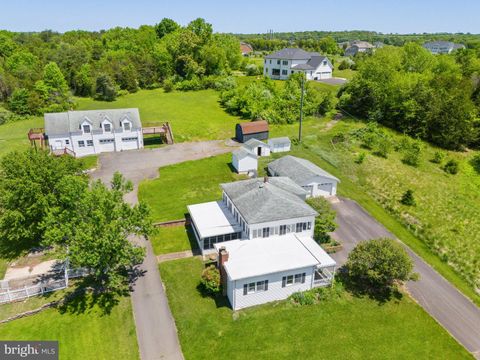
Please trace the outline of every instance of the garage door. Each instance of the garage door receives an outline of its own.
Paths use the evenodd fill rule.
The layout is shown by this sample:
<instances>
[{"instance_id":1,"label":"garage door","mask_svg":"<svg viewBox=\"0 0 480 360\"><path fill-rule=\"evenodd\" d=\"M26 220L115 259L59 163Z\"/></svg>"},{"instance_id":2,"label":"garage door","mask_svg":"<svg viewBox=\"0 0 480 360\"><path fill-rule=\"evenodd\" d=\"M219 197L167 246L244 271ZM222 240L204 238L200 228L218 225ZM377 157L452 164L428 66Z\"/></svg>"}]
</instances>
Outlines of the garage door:
<instances>
[{"instance_id":1,"label":"garage door","mask_svg":"<svg viewBox=\"0 0 480 360\"><path fill-rule=\"evenodd\" d=\"M318 195L323 196L329 196L332 194L333 184L331 183L319 183L317 187Z\"/></svg>"}]
</instances>

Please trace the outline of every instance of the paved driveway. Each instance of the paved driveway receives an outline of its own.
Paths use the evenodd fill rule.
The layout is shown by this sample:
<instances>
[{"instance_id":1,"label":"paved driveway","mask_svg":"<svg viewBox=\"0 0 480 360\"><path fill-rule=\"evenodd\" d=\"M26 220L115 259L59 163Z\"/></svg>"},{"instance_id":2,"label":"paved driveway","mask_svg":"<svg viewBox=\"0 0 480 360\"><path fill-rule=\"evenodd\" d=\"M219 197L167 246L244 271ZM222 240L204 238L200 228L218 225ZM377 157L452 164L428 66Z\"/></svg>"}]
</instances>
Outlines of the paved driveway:
<instances>
[{"instance_id":1,"label":"paved driveway","mask_svg":"<svg viewBox=\"0 0 480 360\"><path fill-rule=\"evenodd\" d=\"M325 83L331 85L342 85L346 83L347 81L347 79L343 78L333 77L329 79L327 79L315 80L322 83Z\"/></svg>"},{"instance_id":2,"label":"paved driveway","mask_svg":"<svg viewBox=\"0 0 480 360\"><path fill-rule=\"evenodd\" d=\"M480 309L462 294L424 261L406 246L407 251L414 261L415 271L420 274L420 280L416 282L409 282L407 286L410 293L415 300L453 336L471 352L476 358L480 360ZM352 200L331 198L332 206L337 213L337 220L338 228L331 236L342 242L344 249L332 256L339 264L343 264L346 260L349 253L359 241L381 237L396 238L360 206Z\"/></svg>"},{"instance_id":3,"label":"paved driveway","mask_svg":"<svg viewBox=\"0 0 480 360\"><path fill-rule=\"evenodd\" d=\"M179 344L175 323L171 313L158 269L158 264L151 245L144 237L131 237L132 241L146 248L146 256L139 269L145 274L136 281L132 295L132 302L138 342L142 360L167 359L184 359ZM182 143L168 146L163 148L102 154L99 159L100 168L92 173L93 178L100 179L108 184L115 170L121 172L125 177L133 182L135 187L133 191L125 196L126 201L132 204L138 203L137 192L139 182L144 179L157 177L159 175L158 168L166 165L203 158L232 151L233 143L221 141L207 141L209 142Z\"/></svg>"}]
</instances>

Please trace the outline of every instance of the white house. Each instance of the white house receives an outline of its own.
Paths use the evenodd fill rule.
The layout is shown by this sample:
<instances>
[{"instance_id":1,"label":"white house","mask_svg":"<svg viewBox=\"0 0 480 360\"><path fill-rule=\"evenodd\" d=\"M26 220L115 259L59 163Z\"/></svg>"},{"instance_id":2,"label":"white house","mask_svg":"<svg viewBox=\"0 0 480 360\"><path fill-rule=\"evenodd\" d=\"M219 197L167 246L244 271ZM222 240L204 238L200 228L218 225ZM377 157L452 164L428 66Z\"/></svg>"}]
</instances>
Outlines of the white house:
<instances>
[{"instance_id":1,"label":"white house","mask_svg":"<svg viewBox=\"0 0 480 360\"><path fill-rule=\"evenodd\" d=\"M270 148L268 145L261 141L256 139L250 139L243 144L243 147L260 157L263 156L269 156L270 154Z\"/></svg>"},{"instance_id":2,"label":"white house","mask_svg":"<svg viewBox=\"0 0 480 360\"><path fill-rule=\"evenodd\" d=\"M234 310L267 302L284 299L294 292L307 290L317 286L324 286L330 284L334 276L336 263L313 239L314 222L318 213L305 202L307 192L288 178L284 177L258 178L222 184L223 193L221 201L192 205L188 206L193 231L203 254L219 253L218 264L225 293L228 297Z\"/></svg>"},{"instance_id":3,"label":"white house","mask_svg":"<svg viewBox=\"0 0 480 360\"><path fill-rule=\"evenodd\" d=\"M221 184L223 190L222 201L191 205L187 206L191 220L191 224L199 246L203 254L209 254L215 251L212 246L216 243L236 239L247 239L266 238L277 235L285 235L291 233L296 233L308 236L313 236L314 221L318 213L305 202L308 193L288 178L281 177L273 178L257 178L229 183Z\"/></svg>"},{"instance_id":4,"label":"white house","mask_svg":"<svg viewBox=\"0 0 480 360\"><path fill-rule=\"evenodd\" d=\"M232 307L235 310L274 301L285 299L295 292L304 291L320 286L328 286L334 278L336 263L311 237L291 233L284 236L275 235L266 239L240 240L229 241L215 244L215 248L218 253L218 266L220 270L222 285Z\"/></svg>"},{"instance_id":5,"label":"white house","mask_svg":"<svg viewBox=\"0 0 480 360\"><path fill-rule=\"evenodd\" d=\"M139 112L137 108L132 108L128 109L101 110L79 111L71 111L59 113L48 113L44 115L45 125L45 133L52 151L61 151L68 150L73 153L78 157L106 152L130 150L143 148L143 135Z\"/></svg>"},{"instance_id":6,"label":"white house","mask_svg":"<svg viewBox=\"0 0 480 360\"><path fill-rule=\"evenodd\" d=\"M465 45L446 41L435 41L431 42L428 42L423 45L424 48L428 50L433 54L449 54L454 51L460 49L465 49Z\"/></svg>"},{"instance_id":7,"label":"white house","mask_svg":"<svg viewBox=\"0 0 480 360\"><path fill-rule=\"evenodd\" d=\"M268 140L268 144L270 147L271 152L275 153L280 152L286 152L290 151L291 147L291 142L289 138L287 137L281 137L277 138L272 138Z\"/></svg>"},{"instance_id":8,"label":"white house","mask_svg":"<svg viewBox=\"0 0 480 360\"><path fill-rule=\"evenodd\" d=\"M258 165L258 159L257 155L253 152L243 147L242 147L232 152L232 166L236 169L237 173L247 173L253 171L257 171Z\"/></svg>"},{"instance_id":9,"label":"white house","mask_svg":"<svg viewBox=\"0 0 480 360\"><path fill-rule=\"evenodd\" d=\"M268 171L271 176L286 176L292 179L296 184L300 186L308 192L309 196L332 196L336 195L337 186L340 181L339 179L307 160L293 156L287 155L270 163L268 166Z\"/></svg>"},{"instance_id":10,"label":"white house","mask_svg":"<svg viewBox=\"0 0 480 360\"><path fill-rule=\"evenodd\" d=\"M286 48L266 56L264 60L264 75L274 79L287 80L292 73L303 72L308 80L313 80L328 79L332 77L333 69L333 65L327 57L315 52L309 52L296 48Z\"/></svg>"}]
</instances>

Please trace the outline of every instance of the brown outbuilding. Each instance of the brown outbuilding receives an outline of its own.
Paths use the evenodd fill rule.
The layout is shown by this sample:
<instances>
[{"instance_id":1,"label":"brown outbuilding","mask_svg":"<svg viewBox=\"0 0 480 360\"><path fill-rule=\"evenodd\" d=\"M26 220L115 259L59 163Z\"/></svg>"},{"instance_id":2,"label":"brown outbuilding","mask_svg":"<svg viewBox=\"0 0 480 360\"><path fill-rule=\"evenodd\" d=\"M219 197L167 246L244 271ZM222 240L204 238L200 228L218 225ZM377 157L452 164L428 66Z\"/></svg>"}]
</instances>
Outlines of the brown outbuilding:
<instances>
[{"instance_id":1,"label":"brown outbuilding","mask_svg":"<svg viewBox=\"0 0 480 360\"><path fill-rule=\"evenodd\" d=\"M269 134L269 130L268 121L263 120L256 121L236 124L236 137L237 141L243 143L251 139L264 140L268 139Z\"/></svg>"}]
</instances>

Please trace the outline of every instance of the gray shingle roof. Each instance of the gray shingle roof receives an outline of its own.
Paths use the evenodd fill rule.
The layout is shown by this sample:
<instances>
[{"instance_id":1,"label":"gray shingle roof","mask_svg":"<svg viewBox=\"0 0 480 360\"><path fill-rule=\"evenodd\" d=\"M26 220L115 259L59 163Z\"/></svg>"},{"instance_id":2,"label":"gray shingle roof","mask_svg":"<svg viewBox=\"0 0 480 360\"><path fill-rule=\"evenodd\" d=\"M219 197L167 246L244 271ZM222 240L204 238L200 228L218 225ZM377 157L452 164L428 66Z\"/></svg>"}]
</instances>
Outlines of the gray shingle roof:
<instances>
[{"instance_id":1,"label":"gray shingle roof","mask_svg":"<svg viewBox=\"0 0 480 360\"><path fill-rule=\"evenodd\" d=\"M297 185L285 179L275 179L271 178L266 182L261 178L252 179L230 183L221 184L222 188L235 205L237 209L241 214L248 224L254 224L280 220L311 216L316 216L319 214L301 199L299 195L300 191Z\"/></svg>"},{"instance_id":2,"label":"gray shingle roof","mask_svg":"<svg viewBox=\"0 0 480 360\"><path fill-rule=\"evenodd\" d=\"M333 66L329 60L326 56L321 56L315 55L317 56L312 56L306 64L300 64L292 67L292 69L307 70L314 70L318 68L325 59L332 68Z\"/></svg>"},{"instance_id":3,"label":"gray shingle roof","mask_svg":"<svg viewBox=\"0 0 480 360\"><path fill-rule=\"evenodd\" d=\"M233 153L238 159L242 159L249 156L255 158L258 156L249 150L243 147L241 147L233 152Z\"/></svg>"},{"instance_id":4,"label":"gray shingle roof","mask_svg":"<svg viewBox=\"0 0 480 360\"><path fill-rule=\"evenodd\" d=\"M46 135L66 135L70 133L81 131L80 126L86 119L92 123L92 131L101 130L100 124L107 118L112 124L113 130L117 130L122 128L120 122L125 119L132 121L132 128L137 129L142 127L139 112L137 108L129 108L127 109L91 110L83 111L72 111L57 113L47 113L44 115L45 125L45 131Z\"/></svg>"},{"instance_id":5,"label":"gray shingle roof","mask_svg":"<svg viewBox=\"0 0 480 360\"><path fill-rule=\"evenodd\" d=\"M296 48L284 48L284 49L268 55L264 58L269 59L275 59L298 60L307 60L311 58L313 56L319 56L320 54L316 52L308 52L302 49Z\"/></svg>"},{"instance_id":6,"label":"gray shingle roof","mask_svg":"<svg viewBox=\"0 0 480 360\"><path fill-rule=\"evenodd\" d=\"M339 182L339 179L307 160L289 155L287 155L270 163L268 166L270 173L274 172L280 176L286 176L292 179L296 184L302 184L307 181L316 176L319 176L335 180Z\"/></svg>"},{"instance_id":7,"label":"gray shingle roof","mask_svg":"<svg viewBox=\"0 0 480 360\"><path fill-rule=\"evenodd\" d=\"M256 139L251 139L249 140L243 144L243 147L251 151L258 147L268 147L268 145L261 141Z\"/></svg>"},{"instance_id":8,"label":"gray shingle roof","mask_svg":"<svg viewBox=\"0 0 480 360\"><path fill-rule=\"evenodd\" d=\"M268 140L269 144L291 144L291 142L289 138L287 137L280 137L276 138L271 138Z\"/></svg>"}]
</instances>

